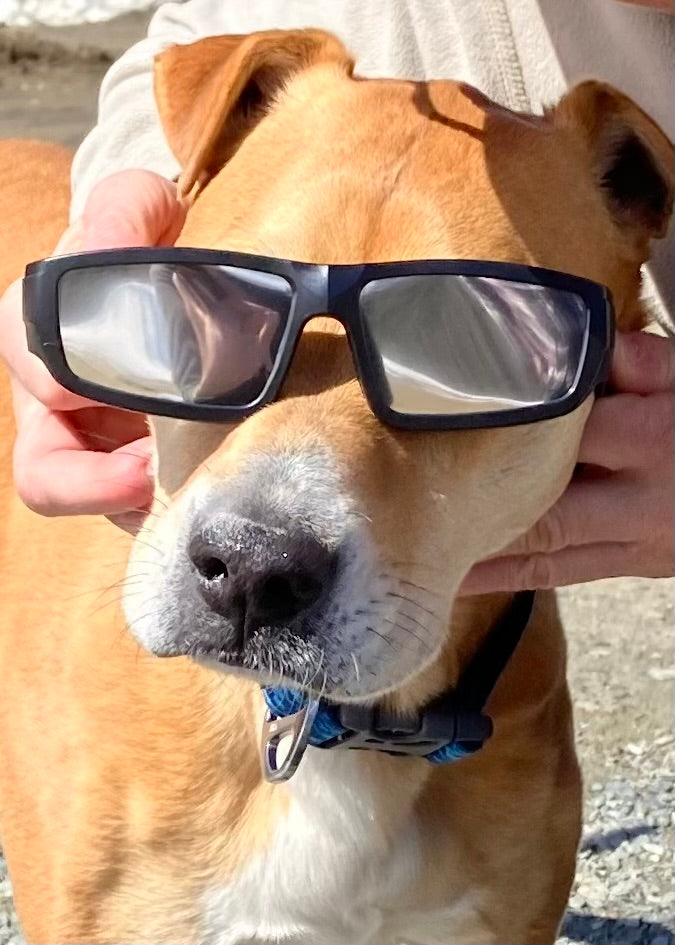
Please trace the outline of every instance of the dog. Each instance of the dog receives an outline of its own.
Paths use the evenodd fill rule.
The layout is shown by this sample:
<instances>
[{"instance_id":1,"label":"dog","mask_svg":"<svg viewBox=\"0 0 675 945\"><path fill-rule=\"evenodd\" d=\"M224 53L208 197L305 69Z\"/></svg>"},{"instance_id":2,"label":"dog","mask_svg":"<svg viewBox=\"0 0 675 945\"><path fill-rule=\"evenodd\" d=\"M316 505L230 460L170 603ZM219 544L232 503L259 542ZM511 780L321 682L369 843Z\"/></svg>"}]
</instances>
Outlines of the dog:
<instances>
[{"instance_id":1,"label":"dog","mask_svg":"<svg viewBox=\"0 0 675 945\"><path fill-rule=\"evenodd\" d=\"M275 733L276 715L266 713L260 686L281 682L357 709L380 708L406 718L458 684L477 653L491 653L516 620L514 595L456 596L469 568L524 533L558 498L571 478L592 395L565 416L522 425L444 431L399 429L377 419L360 389L344 328L326 314L306 326L277 400L240 421L213 424L157 415L148 419L156 446L155 502L135 540L98 518L42 519L21 505L11 485L11 407L7 385L2 388L2 509L0 639L0 830L23 930L29 941L69 943L549 943L555 940L573 879L581 819L581 787L565 668L565 643L553 593L539 592L528 604L485 707L495 731L479 751L442 765L380 751L308 748L290 780L278 784L262 775L260 738ZM673 202L673 147L656 125L626 96L599 81L583 81L541 116L513 113L462 83L361 80L342 42L319 30L211 38L166 50L156 60L156 98L167 140L183 167L179 187L192 203L178 244L321 264L362 264L433 259L490 260L560 270L610 288L618 331L641 328L640 273L652 239L664 236ZM312 640L290 633L300 616L279 617L263 655L247 660L216 660L232 613L199 596L187 546L196 528L222 514L238 516L238 541L266 548L276 528L297 552L297 528L313 535L312 563L330 545L348 561L340 573L324 572ZM9 141L0 151L3 167L20 168L25 180L4 176L0 189L5 225L4 282L47 253L67 221L67 169L61 151ZM305 673L312 646L322 652L323 684ZM23 226L48 193L51 203L29 234ZM28 184L38 172L49 184L38 190Z\"/></svg>"}]
</instances>

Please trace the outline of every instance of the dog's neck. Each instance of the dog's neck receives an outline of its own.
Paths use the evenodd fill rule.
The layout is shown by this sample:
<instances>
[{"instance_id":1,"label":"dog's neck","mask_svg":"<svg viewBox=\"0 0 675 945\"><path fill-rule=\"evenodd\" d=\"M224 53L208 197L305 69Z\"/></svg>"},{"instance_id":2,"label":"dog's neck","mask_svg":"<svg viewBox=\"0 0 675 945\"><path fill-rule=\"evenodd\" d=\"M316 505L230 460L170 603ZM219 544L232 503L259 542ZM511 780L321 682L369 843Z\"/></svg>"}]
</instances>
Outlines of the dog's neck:
<instances>
[{"instance_id":1,"label":"dog's neck","mask_svg":"<svg viewBox=\"0 0 675 945\"><path fill-rule=\"evenodd\" d=\"M273 837L273 851L267 858L268 863L287 864L289 870L311 850L325 849L329 837L331 849L346 851L355 869L371 868L374 857L384 870L388 862L409 863L409 858L396 855L407 839L416 836L417 805L438 768L423 759L394 757L375 751L356 751L345 748L326 750L309 747L293 779L281 786L267 785L261 779L256 794L264 806L268 831ZM443 688L453 686L488 634L508 610L513 595L500 594L459 600L455 605L449 641L433 669ZM490 712L497 728L518 724L518 715L531 712L537 701L532 691L524 692L520 698L510 691L507 698L499 690L490 702ZM252 729L256 741L249 749L257 752L264 707L260 690L254 686L251 691ZM550 679L538 678L536 689L550 689ZM511 689L508 667L504 674L507 689ZM531 635L522 641L529 649L533 642ZM339 899L340 890L336 889L333 896ZM336 869L335 877L344 872Z\"/></svg>"}]
</instances>

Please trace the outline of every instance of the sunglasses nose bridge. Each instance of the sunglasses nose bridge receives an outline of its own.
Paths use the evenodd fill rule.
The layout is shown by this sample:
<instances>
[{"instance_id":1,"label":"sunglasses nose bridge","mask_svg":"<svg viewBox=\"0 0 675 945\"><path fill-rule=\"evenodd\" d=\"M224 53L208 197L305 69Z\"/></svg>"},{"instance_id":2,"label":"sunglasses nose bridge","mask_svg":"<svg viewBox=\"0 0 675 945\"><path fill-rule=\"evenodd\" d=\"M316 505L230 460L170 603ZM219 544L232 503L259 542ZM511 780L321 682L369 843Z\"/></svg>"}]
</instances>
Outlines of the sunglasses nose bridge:
<instances>
[{"instance_id":1,"label":"sunglasses nose bridge","mask_svg":"<svg viewBox=\"0 0 675 945\"><path fill-rule=\"evenodd\" d=\"M349 355L353 370L367 400L369 400L361 374L363 359L359 357L357 332L355 322L358 318L358 291L354 291L358 276L352 275L347 282L352 292L345 288L345 279L340 279L340 286L343 290L339 295L333 291L335 284L330 271L335 268L344 270L362 268L342 266L317 266L306 266L301 278L295 282L296 293L291 333L287 336L286 351L281 370L277 376L277 383L283 384L297 359L303 335L312 322L333 321L342 327L349 350Z\"/></svg>"},{"instance_id":2,"label":"sunglasses nose bridge","mask_svg":"<svg viewBox=\"0 0 675 945\"><path fill-rule=\"evenodd\" d=\"M331 319L341 324L346 333L353 353L353 331L352 326L358 303L358 294L363 266L345 265L318 264L316 265L303 265L295 280L297 314L295 319L297 336L296 341L309 323L315 319Z\"/></svg>"}]
</instances>

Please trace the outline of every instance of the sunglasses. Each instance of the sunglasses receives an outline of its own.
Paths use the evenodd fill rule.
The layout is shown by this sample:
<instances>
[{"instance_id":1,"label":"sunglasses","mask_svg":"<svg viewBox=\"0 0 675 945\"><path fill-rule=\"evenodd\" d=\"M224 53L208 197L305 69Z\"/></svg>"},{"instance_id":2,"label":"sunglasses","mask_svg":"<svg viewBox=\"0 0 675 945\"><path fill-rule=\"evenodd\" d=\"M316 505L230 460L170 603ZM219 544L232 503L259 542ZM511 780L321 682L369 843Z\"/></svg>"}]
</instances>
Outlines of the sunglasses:
<instances>
[{"instance_id":1,"label":"sunglasses","mask_svg":"<svg viewBox=\"0 0 675 945\"><path fill-rule=\"evenodd\" d=\"M343 325L362 389L375 416L394 427L434 430L507 426L558 417L571 411L607 379L613 339L612 305L608 290L598 283L556 271L502 262L439 260L348 265L317 265L237 253L185 248L139 248L54 257L27 265L24 283L24 316L29 347L61 385L79 395L121 408L199 421L230 421L246 417L277 398L305 324L316 315L330 315Z\"/></svg>"}]
</instances>

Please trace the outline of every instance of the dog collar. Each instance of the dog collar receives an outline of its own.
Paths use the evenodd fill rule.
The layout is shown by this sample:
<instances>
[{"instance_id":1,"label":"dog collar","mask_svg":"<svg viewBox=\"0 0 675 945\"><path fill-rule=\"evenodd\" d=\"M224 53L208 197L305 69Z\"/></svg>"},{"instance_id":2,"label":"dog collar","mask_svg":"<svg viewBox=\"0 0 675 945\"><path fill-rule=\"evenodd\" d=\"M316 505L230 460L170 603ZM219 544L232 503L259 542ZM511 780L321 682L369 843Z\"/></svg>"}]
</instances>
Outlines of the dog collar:
<instances>
[{"instance_id":1,"label":"dog collar","mask_svg":"<svg viewBox=\"0 0 675 945\"><path fill-rule=\"evenodd\" d=\"M478 751L493 734L493 722L483 710L500 676L516 648L529 622L535 599L535 591L524 591L515 595L506 612L491 630L453 688L447 690L412 716L398 714L379 705L342 704L311 698L301 691L279 687L263 687L267 710L263 726L261 749L263 768L267 781L274 782L288 780L297 769L307 747L369 749L396 755L425 757L431 764L443 764L463 758ZM286 740L284 761L278 761L279 745Z\"/></svg>"}]
</instances>

